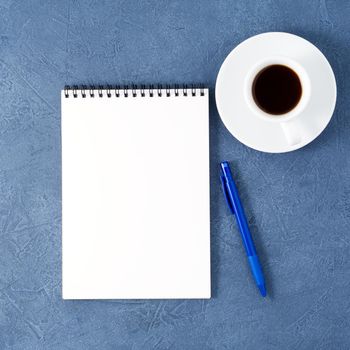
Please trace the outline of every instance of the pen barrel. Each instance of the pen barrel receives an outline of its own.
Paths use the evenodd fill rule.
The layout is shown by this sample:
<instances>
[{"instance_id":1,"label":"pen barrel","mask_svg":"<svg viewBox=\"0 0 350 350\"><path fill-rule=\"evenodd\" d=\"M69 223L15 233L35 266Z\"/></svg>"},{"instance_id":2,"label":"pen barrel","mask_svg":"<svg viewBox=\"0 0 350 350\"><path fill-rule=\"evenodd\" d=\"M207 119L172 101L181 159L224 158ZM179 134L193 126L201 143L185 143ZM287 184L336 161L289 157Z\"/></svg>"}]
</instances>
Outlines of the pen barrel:
<instances>
[{"instance_id":1,"label":"pen barrel","mask_svg":"<svg viewBox=\"0 0 350 350\"><path fill-rule=\"evenodd\" d=\"M257 284L258 285L264 285L265 283L261 267L259 260L257 255L251 255L253 256L248 256L248 260L251 268L252 273Z\"/></svg>"},{"instance_id":2,"label":"pen barrel","mask_svg":"<svg viewBox=\"0 0 350 350\"><path fill-rule=\"evenodd\" d=\"M239 229L243 242L245 248L248 256L255 256L256 254L256 250L254 244L245 214L243 207L240 201L236 187L236 192L232 193L232 195L235 200L234 206L234 210L236 214L237 224L238 222ZM233 186L235 186L234 183Z\"/></svg>"},{"instance_id":3,"label":"pen barrel","mask_svg":"<svg viewBox=\"0 0 350 350\"><path fill-rule=\"evenodd\" d=\"M256 250L251 235L245 213L239 197L237 188L232 176L230 169L227 163L222 167L225 178L227 182L227 189L228 195L231 199L232 206L233 208L240 231L240 232L246 252L248 256L256 256Z\"/></svg>"},{"instance_id":4,"label":"pen barrel","mask_svg":"<svg viewBox=\"0 0 350 350\"><path fill-rule=\"evenodd\" d=\"M244 212L243 212L240 219L237 219L238 225L240 229L240 232L245 249L248 256L256 256L256 251L254 243L252 239L250 231L245 217Z\"/></svg>"}]
</instances>

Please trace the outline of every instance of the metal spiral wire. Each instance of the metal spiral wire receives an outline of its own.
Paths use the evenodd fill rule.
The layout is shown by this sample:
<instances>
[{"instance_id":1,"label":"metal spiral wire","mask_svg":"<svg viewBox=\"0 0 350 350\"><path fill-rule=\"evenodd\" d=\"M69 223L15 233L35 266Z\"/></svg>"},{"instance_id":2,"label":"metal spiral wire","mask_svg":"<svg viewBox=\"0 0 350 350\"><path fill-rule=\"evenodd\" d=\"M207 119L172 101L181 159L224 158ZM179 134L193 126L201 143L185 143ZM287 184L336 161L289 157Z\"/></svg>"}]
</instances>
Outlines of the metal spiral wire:
<instances>
[{"instance_id":1,"label":"metal spiral wire","mask_svg":"<svg viewBox=\"0 0 350 350\"><path fill-rule=\"evenodd\" d=\"M105 97L109 98L116 97L145 97L147 96L152 97L156 96L160 97L164 96L169 98L171 95L178 96L181 91L183 96L197 96L197 92L199 91L199 96L204 96L205 90L203 85L191 85L190 88L186 85L180 86L176 84L173 86L167 84L164 88L160 84L155 87L154 85L143 85L138 86L133 83L131 86L125 85L122 86L118 85L113 86L109 85L104 86L99 84L98 87L92 85L88 86L84 85L79 86L75 85L71 86L65 86L64 93L65 98L76 98L80 97L85 98L88 96L91 98L100 98Z\"/></svg>"}]
</instances>

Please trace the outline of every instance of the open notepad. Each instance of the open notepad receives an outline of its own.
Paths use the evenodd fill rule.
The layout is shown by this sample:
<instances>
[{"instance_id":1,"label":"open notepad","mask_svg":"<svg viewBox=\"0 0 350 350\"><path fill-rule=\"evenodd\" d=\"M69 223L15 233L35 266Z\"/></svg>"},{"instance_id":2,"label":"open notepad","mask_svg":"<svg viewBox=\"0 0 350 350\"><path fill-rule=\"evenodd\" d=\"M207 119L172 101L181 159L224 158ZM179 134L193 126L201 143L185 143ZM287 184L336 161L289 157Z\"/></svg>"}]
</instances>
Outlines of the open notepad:
<instances>
[{"instance_id":1,"label":"open notepad","mask_svg":"<svg viewBox=\"0 0 350 350\"><path fill-rule=\"evenodd\" d=\"M209 180L208 89L123 90L66 89L62 91L62 193L63 299L210 298L210 237Z\"/></svg>"}]
</instances>

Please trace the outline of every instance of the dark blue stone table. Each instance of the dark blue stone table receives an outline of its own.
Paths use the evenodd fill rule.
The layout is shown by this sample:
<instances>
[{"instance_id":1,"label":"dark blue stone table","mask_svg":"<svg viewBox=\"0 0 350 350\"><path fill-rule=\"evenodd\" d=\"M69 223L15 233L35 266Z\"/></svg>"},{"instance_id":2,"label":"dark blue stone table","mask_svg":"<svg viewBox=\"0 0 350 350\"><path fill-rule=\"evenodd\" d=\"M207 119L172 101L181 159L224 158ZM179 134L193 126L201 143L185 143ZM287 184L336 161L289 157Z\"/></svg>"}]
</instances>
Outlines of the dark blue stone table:
<instances>
[{"instance_id":1,"label":"dark blue stone table","mask_svg":"<svg viewBox=\"0 0 350 350\"><path fill-rule=\"evenodd\" d=\"M162 350L277 349L350 349L350 119L349 107L350 93L350 1L303 0L285 1L222 0L218 1L76 1L24 1L0 0L0 350L73 349ZM127 84L132 83L180 83L203 82L211 88L210 110L211 178L212 300L145 301L61 301L61 188L60 89L66 84L116 83ZM214 86L219 67L232 48L247 37L264 31L287 31L303 36L321 48L333 66L338 84L338 100L335 114L329 126L318 139L303 149L287 154L263 154L245 147L230 135L220 120L215 107ZM226 208L218 181L218 162L224 159L231 161L267 278L268 298L261 298L251 279L236 224Z\"/></svg>"}]
</instances>

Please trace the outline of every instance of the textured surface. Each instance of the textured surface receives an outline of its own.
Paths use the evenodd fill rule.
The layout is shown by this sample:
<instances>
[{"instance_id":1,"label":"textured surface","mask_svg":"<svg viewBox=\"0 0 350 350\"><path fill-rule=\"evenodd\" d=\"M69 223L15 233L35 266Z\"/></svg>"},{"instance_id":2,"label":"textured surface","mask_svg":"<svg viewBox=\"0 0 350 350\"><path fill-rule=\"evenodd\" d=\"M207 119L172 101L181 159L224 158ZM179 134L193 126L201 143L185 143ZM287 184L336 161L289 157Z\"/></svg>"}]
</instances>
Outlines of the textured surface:
<instances>
[{"instance_id":1,"label":"textured surface","mask_svg":"<svg viewBox=\"0 0 350 350\"><path fill-rule=\"evenodd\" d=\"M22 1L0 0L0 334L0 349L116 349L121 350L158 349L349 349L350 305L350 239L349 234L350 212L349 107L350 5L348 1L303 0L285 1L99 1ZM273 155L258 153L240 144L226 131L217 114L213 97L211 101L212 279L214 297L208 301L61 301L61 257L60 108L59 91L65 83L99 83L206 82L212 91L220 64L231 49L242 40L254 34L270 30L289 31L303 36L317 45L327 56L334 68L339 90L336 112L329 126L319 138L307 147L289 154ZM228 159L235 167L239 186L267 277L268 299L260 298L248 272L237 228L224 203L218 181L218 161Z\"/></svg>"}]
</instances>

